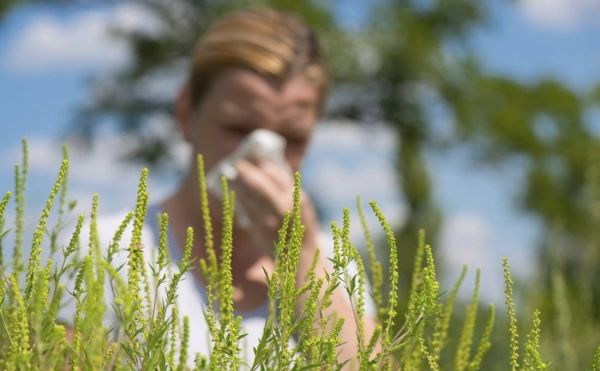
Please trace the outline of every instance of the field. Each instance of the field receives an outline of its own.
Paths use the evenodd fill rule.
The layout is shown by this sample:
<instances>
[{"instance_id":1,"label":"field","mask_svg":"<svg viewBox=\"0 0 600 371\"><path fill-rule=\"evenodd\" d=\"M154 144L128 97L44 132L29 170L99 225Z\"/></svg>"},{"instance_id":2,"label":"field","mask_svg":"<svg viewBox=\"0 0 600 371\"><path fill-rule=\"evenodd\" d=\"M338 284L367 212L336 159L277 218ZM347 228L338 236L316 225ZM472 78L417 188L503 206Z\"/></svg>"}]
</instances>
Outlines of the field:
<instances>
[{"instance_id":1,"label":"field","mask_svg":"<svg viewBox=\"0 0 600 371\"><path fill-rule=\"evenodd\" d=\"M136 208L126 216L108 246L99 246L97 215L98 201L95 196L89 216L80 215L72 229L65 223L74 205L67 201L68 155L66 150L55 181L34 232L28 258L23 257L24 192L27 175L27 150L24 144L22 163L15 168L15 191L5 193L0 202L0 243L12 233L13 247L2 243L0 299L0 368L9 370L84 369L190 369L229 370L237 369L270 370L338 369L356 364L360 369L445 370L478 370L494 343L492 337L496 315L494 306L489 306L481 321L478 293L480 272L476 272L472 300L464 306L458 305L457 294L466 276L466 266L449 291L441 288L436 273L435 259L423 232L419 237L409 291L405 297L399 297L397 248L394 235L376 203L368 202L386 236L387 256L377 258L374 244L366 227L361 201L357 200L357 215L362 221L366 250L365 259L350 241L350 210L343 210L343 224L331 226L334 243L333 271L319 279L313 267L302 287L295 287L297 263L303 232L300 216L300 175L296 174L294 207L285 217L275 245L275 270L267 278L269 295L268 314L260 344L251 351L251 362L244 362L240 340L244 335L240 317L234 313L231 261L235 243L233 236L234 195L228 189L226 181L222 183L224 226L219 239L221 253L217 254L208 208L202 157L198 157L199 181L204 221L206 258L196 262L192 257L194 232L190 227L184 253L179 261L171 263L167 243L168 215L158 216L160 235L158 256L148 261L142 252L142 230L148 207L147 170L142 170L138 187ZM502 336L510 347L499 369L522 370L552 370L551 358L540 352L541 323L539 311L533 310L530 324L518 326L509 263L505 258L504 264L506 307L499 310L507 325L495 331L496 337ZM204 355L189 349L190 318L180 316L176 304L177 290L185 271L199 268L207 283L208 305L203 310L210 334L211 350ZM341 343L339 333L346 319L323 315L332 291L339 286L343 287L353 304L359 349L356 359L348 363L336 356ZM365 339L363 322L367 294L377 306L378 325L372 337ZM56 320L66 298L72 298L76 304L69 325ZM14 204L16 212L15 224L9 227L4 217L6 208ZM300 295L308 295L304 312L294 315L294 304ZM127 253L127 265L117 266L113 260L118 251ZM593 370L600 370L600 350L599 346L590 362ZM107 326L103 319L110 307L116 314L116 321ZM104 301L107 281L115 300L111 303ZM124 231L131 223L133 230L130 240L123 240ZM348 274L348 264L356 264L357 274ZM72 291L64 286L70 276L74 284ZM80 235L87 223L90 236ZM69 236L66 244L60 243L62 234Z\"/></svg>"}]
</instances>

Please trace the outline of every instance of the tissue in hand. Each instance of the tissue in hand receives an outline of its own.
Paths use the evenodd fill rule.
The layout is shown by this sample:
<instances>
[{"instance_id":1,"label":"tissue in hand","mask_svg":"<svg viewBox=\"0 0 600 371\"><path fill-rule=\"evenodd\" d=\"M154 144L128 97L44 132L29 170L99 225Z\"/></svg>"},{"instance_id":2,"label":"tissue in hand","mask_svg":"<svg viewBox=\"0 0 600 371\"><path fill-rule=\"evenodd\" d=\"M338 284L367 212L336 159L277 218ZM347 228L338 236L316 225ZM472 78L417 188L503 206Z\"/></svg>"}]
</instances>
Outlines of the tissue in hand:
<instances>
[{"instance_id":1,"label":"tissue in hand","mask_svg":"<svg viewBox=\"0 0 600 371\"><path fill-rule=\"evenodd\" d=\"M221 197L221 188L220 184L222 175L229 180L234 180L237 176L237 172L234 165L238 161L244 159L261 162L262 161L271 161L286 171L291 175L291 171L285 159L284 153L286 142L282 136L274 132L264 129L257 129L248 135L242 142L234 152L217 163L209 172L206 177L207 190L217 197ZM249 227L250 221L242 205L236 203L236 209L235 213L239 223L243 227Z\"/></svg>"}]
</instances>

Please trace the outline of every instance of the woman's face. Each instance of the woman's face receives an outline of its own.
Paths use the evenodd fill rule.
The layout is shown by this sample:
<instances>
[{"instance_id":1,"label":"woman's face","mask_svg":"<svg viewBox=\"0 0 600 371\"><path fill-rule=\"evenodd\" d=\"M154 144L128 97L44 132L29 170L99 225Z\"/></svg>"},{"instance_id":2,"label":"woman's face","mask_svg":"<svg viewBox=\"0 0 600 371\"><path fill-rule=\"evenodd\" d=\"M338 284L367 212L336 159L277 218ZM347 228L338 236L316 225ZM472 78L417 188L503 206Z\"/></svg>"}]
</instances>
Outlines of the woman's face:
<instances>
[{"instance_id":1,"label":"woman's face","mask_svg":"<svg viewBox=\"0 0 600 371\"><path fill-rule=\"evenodd\" d=\"M278 85L253 72L242 69L232 69L223 73L216 79L198 107L191 109L183 125L184 135L193 147L194 153L201 153L205 158L206 169L210 169L214 164L232 152L249 133L256 129L266 129L276 132L286 139L285 157L294 172L299 169L310 139L314 127L318 117L317 112L319 94L318 87L302 77L292 78Z\"/></svg>"}]
</instances>

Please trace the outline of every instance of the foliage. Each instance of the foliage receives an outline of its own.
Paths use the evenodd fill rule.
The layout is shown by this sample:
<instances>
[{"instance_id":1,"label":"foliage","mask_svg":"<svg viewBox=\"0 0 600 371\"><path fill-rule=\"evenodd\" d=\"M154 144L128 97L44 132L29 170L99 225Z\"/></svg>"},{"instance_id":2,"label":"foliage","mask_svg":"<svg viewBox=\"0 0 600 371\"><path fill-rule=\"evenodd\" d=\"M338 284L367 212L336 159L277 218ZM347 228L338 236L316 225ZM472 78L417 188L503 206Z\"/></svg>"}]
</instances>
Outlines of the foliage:
<instances>
[{"instance_id":1,"label":"foliage","mask_svg":"<svg viewBox=\"0 0 600 371\"><path fill-rule=\"evenodd\" d=\"M156 94L152 82L182 78L193 43L215 18L233 9L250 6L271 6L297 12L319 31L334 79L333 98L327 116L389 123L396 131L401 145L397 150L397 170L407 206L407 223L397 234L400 259L399 299L406 308L411 279L408 267L416 250L402 248L417 245L418 228L426 228L434 243L440 218L424 156L430 150L443 150L454 144L469 145L477 162L494 165L518 163L524 178L517 196L519 206L536 217L544 229L540 255L538 293L529 297L542 311L541 319L560 342L541 343L541 347L558 356L555 366L567 369L584 367L573 360L582 358L600 338L600 285L598 236L600 167L598 162L599 140L597 133L585 117L600 101L600 89L587 92L574 90L549 77L528 82L488 73L468 46L471 33L491 20L491 9L504 1L445 0L376 2L360 27L348 31L336 16L331 2L276 0L232 0L226 1L180 0L176 1L138 0L162 25L156 33L113 30L132 47L132 63L106 75L92 77L89 104L82 108L74 126L79 133L92 137L99 123L110 120L120 130L132 134L139 145L129 156L160 167L169 163L170 137L155 136L144 126L151 120L170 115L174 94ZM432 106L443 108L450 124L448 138L441 138L430 117ZM42 2L10 0L0 3L0 17L15 4ZM15 248L13 265L20 267L19 248ZM46 0L45 3L69 5L74 1ZM570 318L590 318L590 323L582 324ZM15 237L20 236L20 224L15 223Z\"/></svg>"},{"instance_id":2,"label":"foliage","mask_svg":"<svg viewBox=\"0 0 600 371\"><path fill-rule=\"evenodd\" d=\"M465 267L448 296L441 295L432 252L421 233L407 312L399 316L396 285L399 277L396 266L390 264L388 273L392 290L374 301L380 303L377 328L370 339L364 338L364 304L367 278L376 282L380 274L375 268L368 278L357 249L350 241L350 211L344 210L342 227L332 224L334 242L333 271L319 279L313 266L302 287L296 287L296 266L304 230L300 218L300 176L296 174L293 209L285 217L275 245L275 270L266 277L268 284L269 309L260 343L254 350L253 364L245 364L239 341L242 336L241 317L234 315L231 264L234 196L222 182L223 229L221 233L222 257L197 262L207 280L208 304L203 309L209 328L212 345L210 353L188 357L190 317L180 318L175 299L182 275L196 266L192 258L193 230L188 228L183 256L179 262L170 262L167 244L168 215L158 215L160 238L156 260L146 262L141 251L141 230L147 209L146 170L141 173L135 210L128 214L115 232L109 246L99 246L97 218L98 198L94 195L89 221L89 245L86 253L80 256L78 247L84 216L79 216L69 242L63 246L54 239L43 240L48 218L58 199L58 213L67 208L66 195L68 163L65 150L65 157L35 230L26 271L18 272L5 263L1 264L0 307L0 367L7 370L34 369L188 369L231 370L248 367L253 370L278 369L340 369L346 361L337 358L336 349L341 346L339 334L344 321L355 320L358 326L359 346L357 357L361 369L444 369L453 363L442 354L442 349L449 344L448 332L455 299L466 273ZM466 308L466 318L453 360L456 369L477 370L489 348L494 319L493 305L480 333L478 345L472 348L479 289L476 282L472 301ZM525 346L523 370L542 370L547 368L539 354L540 326L537 310ZM323 310L331 303L329 297L338 285L346 290L354 309L354 319L323 316ZM68 295L76 300L71 338L64 324L57 322L58 310ZM127 266L114 267L113 258L119 250L125 227L133 222L133 231L127 249ZM395 237L376 203L369 202L386 235L391 261L395 261ZM511 355L507 362L517 369L518 348L516 322L510 319ZM509 318L514 316L511 282L508 263L504 261ZM309 296L303 313L294 316L294 302L306 292ZM42 265L41 250L47 246L53 252L62 251L62 257L50 256ZM114 293L114 302L106 304L103 291L106 279ZM102 321L109 307L114 308L118 319L109 325ZM67 275L74 275L74 290L68 293L63 285ZM200 172L202 211L207 208L203 174ZM10 195L7 191L0 204L0 217L2 221ZM360 265L356 275L350 275L346 268L353 261ZM204 218L204 229L211 230L210 221ZM64 226L58 223L53 228L57 234ZM381 352L372 352L377 343L381 345ZM398 332L394 324L402 323ZM598 351L593 364L597 367Z\"/></svg>"}]
</instances>

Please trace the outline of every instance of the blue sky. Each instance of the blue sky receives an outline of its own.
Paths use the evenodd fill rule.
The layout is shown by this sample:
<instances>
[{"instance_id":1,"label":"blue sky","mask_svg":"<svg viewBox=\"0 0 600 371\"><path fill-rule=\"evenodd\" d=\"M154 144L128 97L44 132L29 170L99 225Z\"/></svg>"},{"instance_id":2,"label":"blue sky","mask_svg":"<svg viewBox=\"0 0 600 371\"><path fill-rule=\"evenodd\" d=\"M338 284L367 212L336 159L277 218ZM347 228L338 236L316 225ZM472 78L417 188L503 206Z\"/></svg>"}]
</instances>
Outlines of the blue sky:
<instances>
[{"instance_id":1,"label":"blue sky","mask_svg":"<svg viewBox=\"0 0 600 371\"><path fill-rule=\"evenodd\" d=\"M38 213L59 163L58 141L66 129L74 109L86 99L85 80L92 73L99 73L127 61L127 49L106 34L106 25L116 23L123 27L144 27L152 33L152 20L138 7L121 3L108 7L67 7L29 6L18 9L7 15L0 29L0 191L12 188L12 166L18 159L18 142L21 137L28 137L32 145L32 174L29 191L29 210ZM527 258L532 254L538 231L536 221L516 210L514 199L520 179L519 167L508 164L501 169L473 168L468 148L459 148L445 154L430 154L428 158L435 175L435 194L441 205L446 218L442 233L441 252L450 272L455 272L463 262L484 268L484 285L490 293L500 286L499 258L506 254L523 274L528 273ZM600 15L600 0L522 0L494 4L492 22L472 35L471 44L490 71L530 81L549 75L558 78L576 88L585 88L600 80L600 25L593 23ZM397 189L392 168L394 142L385 127L370 130L335 123L320 129L306 163L305 174L306 187L319 190L318 200L325 202L330 217L338 217L341 206L353 206L354 195L360 194L364 200L375 198L383 204L389 217L399 224L403 219L402 195ZM138 168L114 164L116 155L105 148L119 148L119 138L107 138L87 157L73 159L72 194L86 203L94 190L99 193L106 212L127 206L133 197ZM347 19L349 28L359 24L368 2L353 0L337 7L340 17ZM175 181L153 178L153 187L157 198L169 191Z\"/></svg>"}]
</instances>

